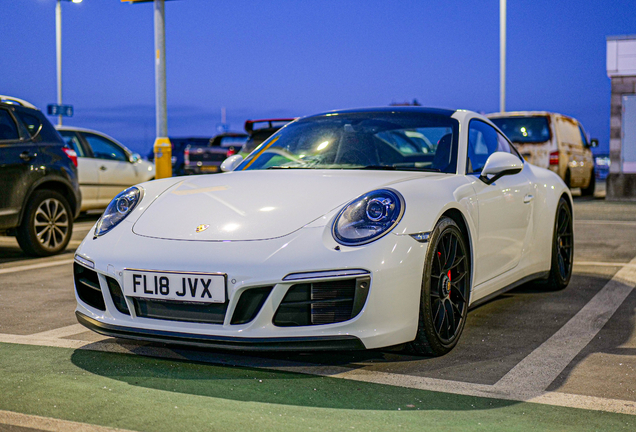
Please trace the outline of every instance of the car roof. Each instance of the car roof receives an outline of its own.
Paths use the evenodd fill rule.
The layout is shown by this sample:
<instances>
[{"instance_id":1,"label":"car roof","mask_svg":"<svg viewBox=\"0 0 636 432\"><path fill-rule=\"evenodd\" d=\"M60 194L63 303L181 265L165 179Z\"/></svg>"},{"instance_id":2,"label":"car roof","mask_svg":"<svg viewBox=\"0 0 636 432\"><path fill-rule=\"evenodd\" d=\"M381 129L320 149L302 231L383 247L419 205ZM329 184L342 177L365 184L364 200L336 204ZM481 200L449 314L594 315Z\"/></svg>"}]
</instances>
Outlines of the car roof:
<instances>
[{"instance_id":1,"label":"car roof","mask_svg":"<svg viewBox=\"0 0 636 432\"><path fill-rule=\"evenodd\" d=\"M128 153L132 154L133 152L126 146L116 139L103 132L91 129L79 127L59 125L55 125L55 129L59 131L65 131L84 132L96 134L106 138L114 142L125 149Z\"/></svg>"},{"instance_id":2,"label":"car roof","mask_svg":"<svg viewBox=\"0 0 636 432\"><path fill-rule=\"evenodd\" d=\"M58 130L74 131L87 132L94 133L102 135L106 135L105 133L95 130L86 128L70 126L61 125L55 125L55 128Z\"/></svg>"},{"instance_id":3,"label":"car roof","mask_svg":"<svg viewBox=\"0 0 636 432\"><path fill-rule=\"evenodd\" d=\"M4 95L0 95L0 103L4 103L12 105L18 105L33 109L38 109L37 107L30 103L22 99Z\"/></svg>"},{"instance_id":4,"label":"car roof","mask_svg":"<svg viewBox=\"0 0 636 432\"><path fill-rule=\"evenodd\" d=\"M552 112L544 111L514 111L512 112L500 112L485 114L485 116L489 118L512 117L538 116L542 116L557 115L564 116L560 114Z\"/></svg>"},{"instance_id":5,"label":"car roof","mask_svg":"<svg viewBox=\"0 0 636 432\"><path fill-rule=\"evenodd\" d=\"M249 135L245 133L241 132L226 132L214 136L214 138L219 137L248 137Z\"/></svg>"},{"instance_id":6,"label":"car roof","mask_svg":"<svg viewBox=\"0 0 636 432\"><path fill-rule=\"evenodd\" d=\"M351 109L335 110L321 113L305 117L306 118L316 117L329 115L340 114L369 113L412 113L431 114L447 116L449 117L453 115L457 110L446 109L442 108L437 108L414 106L388 106L386 107L378 107Z\"/></svg>"}]
</instances>

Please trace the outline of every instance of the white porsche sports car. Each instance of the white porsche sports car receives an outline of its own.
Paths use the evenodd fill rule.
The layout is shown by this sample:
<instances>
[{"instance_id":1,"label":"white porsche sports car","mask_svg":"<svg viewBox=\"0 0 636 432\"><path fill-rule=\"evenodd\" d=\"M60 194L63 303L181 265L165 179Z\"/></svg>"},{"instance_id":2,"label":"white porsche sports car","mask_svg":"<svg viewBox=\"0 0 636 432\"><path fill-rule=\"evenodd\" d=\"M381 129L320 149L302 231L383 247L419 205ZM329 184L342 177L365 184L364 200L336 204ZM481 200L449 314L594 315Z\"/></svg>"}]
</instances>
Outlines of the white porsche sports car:
<instances>
[{"instance_id":1,"label":"white porsche sports car","mask_svg":"<svg viewBox=\"0 0 636 432\"><path fill-rule=\"evenodd\" d=\"M245 158L235 154L223 163L224 174L162 179L131 187L115 197L75 254L74 274L78 322L99 333L124 338L247 350L369 349L404 344L413 353L444 355L458 343L470 307L525 282L538 279L554 290L568 285L573 265L573 229L572 202L569 190L555 173L525 163L509 141L488 119L470 111L393 107L389 108L337 111L303 118L288 124Z\"/></svg>"}]
</instances>

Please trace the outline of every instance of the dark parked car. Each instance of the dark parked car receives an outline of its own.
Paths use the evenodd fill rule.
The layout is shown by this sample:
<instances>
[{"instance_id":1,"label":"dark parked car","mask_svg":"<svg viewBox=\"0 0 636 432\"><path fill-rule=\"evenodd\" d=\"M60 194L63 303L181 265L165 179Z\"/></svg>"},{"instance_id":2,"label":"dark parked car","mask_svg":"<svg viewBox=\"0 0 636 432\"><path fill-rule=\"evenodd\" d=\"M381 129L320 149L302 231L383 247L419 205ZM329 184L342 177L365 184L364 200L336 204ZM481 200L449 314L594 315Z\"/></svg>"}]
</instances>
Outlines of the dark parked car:
<instances>
[{"instance_id":1,"label":"dark parked car","mask_svg":"<svg viewBox=\"0 0 636 432\"><path fill-rule=\"evenodd\" d=\"M0 97L0 233L15 236L20 246L25 253L36 256L46 256L58 253L65 249L72 235L73 221L80 211L81 196L78 183L77 166L77 156L75 151L66 146L62 138L42 113L34 106L26 101L5 96Z\"/></svg>"},{"instance_id":2,"label":"dark parked car","mask_svg":"<svg viewBox=\"0 0 636 432\"><path fill-rule=\"evenodd\" d=\"M280 119L246 120L244 127L245 131L248 133L249 137L246 143L240 151L240 153L245 157L255 149L259 145L285 125L296 119L294 118L283 118Z\"/></svg>"},{"instance_id":3,"label":"dark parked car","mask_svg":"<svg viewBox=\"0 0 636 432\"><path fill-rule=\"evenodd\" d=\"M184 170L185 174L202 174L219 172L221 163L228 157L239 152L247 141L249 135L242 133L227 132L216 136L211 139L208 146L204 147L195 147L187 146L184 152Z\"/></svg>"}]
</instances>

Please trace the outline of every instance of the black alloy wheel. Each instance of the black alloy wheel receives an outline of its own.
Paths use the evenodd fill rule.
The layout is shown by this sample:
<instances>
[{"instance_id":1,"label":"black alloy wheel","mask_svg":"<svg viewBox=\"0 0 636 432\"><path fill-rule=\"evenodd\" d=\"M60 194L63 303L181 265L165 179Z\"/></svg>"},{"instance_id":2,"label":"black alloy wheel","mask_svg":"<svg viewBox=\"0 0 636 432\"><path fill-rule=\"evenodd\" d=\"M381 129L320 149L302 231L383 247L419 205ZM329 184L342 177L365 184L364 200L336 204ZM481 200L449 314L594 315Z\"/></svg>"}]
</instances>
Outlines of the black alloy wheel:
<instances>
[{"instance_id":1,"label":"black alloy wheel","mask_svg":"<svg viewBox=\"0 0 636 432\"><path fill-rule=\"evenodd\" d=\"M555 218L552 248L552 252L551 267L547 283L549 289L558 290L565 288L568 284L571 277L573 265L574 246L573 225L573 219L572 212L565 198L561 197L557 206Z\"/></svg>"},{"instance_id":2,"label":"black alloy wheel","mask_svg":"<svg viewBox=\"0 0 636 432\"><path fill-rule=\"evenodd\" d=\"M71 238L73 225L72 212L67 200L59 193L49 190L41 190L35 192L29 201L21 224L17 231L16 237L20 246L27 254L35 256L49 256L60 252L65 249Z\"/></svg>"},{"instance_id":3,"label":"black alloy wheel","mask_svg":"<svg viewBox=\"0 0 636 432\"><path fill-rule=\"evenodd\" d=\"M418 328L416 339L408 345L407 349L413 353L440 356L449 352L457 343L463 330L467 315L471 281L470 260L467 244L463 234L458 226L452 219L444 217L439 222L432 233L424 267Z\"/></svg>"}]
</instances>

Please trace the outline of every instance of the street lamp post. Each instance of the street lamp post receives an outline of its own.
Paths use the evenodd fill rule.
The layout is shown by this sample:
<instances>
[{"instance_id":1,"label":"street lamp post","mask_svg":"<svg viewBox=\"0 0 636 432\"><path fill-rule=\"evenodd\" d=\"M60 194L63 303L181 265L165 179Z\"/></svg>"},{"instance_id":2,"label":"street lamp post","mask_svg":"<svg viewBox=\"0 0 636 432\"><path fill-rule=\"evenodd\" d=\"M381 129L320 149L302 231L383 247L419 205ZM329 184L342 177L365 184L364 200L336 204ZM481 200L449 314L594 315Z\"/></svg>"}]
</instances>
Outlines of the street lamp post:
<instances>
[{"instance_id":1,"label":"street lamp post","mask_svg":"<svg viewBox=\"0 0 636 432\"><path fill-rule=\"evenodd\" d=\"M507 0L500 0L500 112L505 112L506 108L505 106L506 98L506 17L507 11L506 13Z\"/></svg>"},{"instance_id":2,"label":"street lamp post","mask_svg":"<svg viewBox=\"0 0 636 432\"><path fill-rule=\"evenodd\" d=\"M61 106L62 104L62 34L62 29L61 0L56 0L56 58L57 80L57 104ZM62 116L61 113L58 117L58 125L62 126ZM83 0L65 0L74 3L81 3Z\"/></svg>"}]
</instances>

